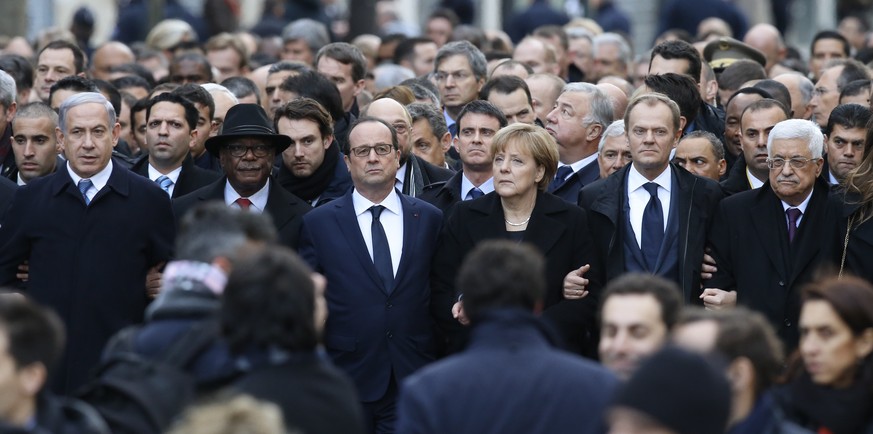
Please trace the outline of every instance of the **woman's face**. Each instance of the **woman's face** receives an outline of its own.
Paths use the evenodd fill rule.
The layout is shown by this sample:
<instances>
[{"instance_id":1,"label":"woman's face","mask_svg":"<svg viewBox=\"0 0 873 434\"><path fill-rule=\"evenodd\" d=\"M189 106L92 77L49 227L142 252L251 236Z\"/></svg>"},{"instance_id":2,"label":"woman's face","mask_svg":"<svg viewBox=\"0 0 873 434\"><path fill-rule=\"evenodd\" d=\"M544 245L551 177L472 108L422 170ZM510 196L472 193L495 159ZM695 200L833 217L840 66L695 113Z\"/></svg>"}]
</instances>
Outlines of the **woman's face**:
<instances>
[{"instance_id":1,"label":"woman's face","mask_svg":"<svg viewBox=\"0 0 873 434\"><path fill-rule=\"evenodd\" d=\"M503 151L498 151L493 157L493 174L495 190L502 198L522 197L536 193L537 183L544 177L544 168L536 164L533 157L526 148L517 146L515 142L508 142Z\"/></svg>"},{"instance_id":2,"label":"woman's face","mask_svg":"<svg viewBox=\"0 0 873 434\"><path fill-rule=\"evenodd\" d=\"M870 353L870 344L863 339L854 335L849 327L842 319L828 302L823 300L812 300L804 303L800 317L800 350L806 369L809 373L814 383L838 388L849 387L853 381L858 361Z\"/></svg>"}]
</instances>

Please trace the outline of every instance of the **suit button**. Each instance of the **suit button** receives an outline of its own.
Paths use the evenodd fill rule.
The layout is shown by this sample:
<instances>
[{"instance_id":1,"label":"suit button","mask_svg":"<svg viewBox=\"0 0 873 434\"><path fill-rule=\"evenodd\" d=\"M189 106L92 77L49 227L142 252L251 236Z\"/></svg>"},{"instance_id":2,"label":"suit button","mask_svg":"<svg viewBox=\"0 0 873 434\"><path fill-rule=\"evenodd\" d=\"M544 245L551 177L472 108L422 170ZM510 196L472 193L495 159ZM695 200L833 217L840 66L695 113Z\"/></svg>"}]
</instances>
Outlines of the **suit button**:
<instances>
[{"instance_id":1,"label":"suit button","mask_svg":"<svg viewBox=\"0 0 873 434\"><path fill-rule=\"evenodd\" d=\"M790 327L792 326L792 322L788 319L784 319L784 324L786 327Z\"/></svg>"},{"instance_id":2,"label":"suit button","mask_svg":"<svg viewBox=\"0 0 873 434\"><path fill-rule=\"evenodd\" d=\"M780 287L784 287L785 285L784 281L779 281L778 284Z\"/></svg>"},{"instance_id":3,"label":"suit button","mask_svg":"<svg viewBox=\"0 0 873 434\"><path fill-rule=\"evenodd\" d=\"M386 303L386 308L390 309L394 307L393 306L391 303Z\"/></svg>"},{"instance_id":4,"label":"suit button","mask_svg":"<svg viewBox=\"0 0 873 434\"><path fill-rule=\"evenodd\" d=\"M386 332L386 336L390 339L391 338L393 338L393 333L391 331L387 331L389 332Z\"/></svg>"}]
</instances>

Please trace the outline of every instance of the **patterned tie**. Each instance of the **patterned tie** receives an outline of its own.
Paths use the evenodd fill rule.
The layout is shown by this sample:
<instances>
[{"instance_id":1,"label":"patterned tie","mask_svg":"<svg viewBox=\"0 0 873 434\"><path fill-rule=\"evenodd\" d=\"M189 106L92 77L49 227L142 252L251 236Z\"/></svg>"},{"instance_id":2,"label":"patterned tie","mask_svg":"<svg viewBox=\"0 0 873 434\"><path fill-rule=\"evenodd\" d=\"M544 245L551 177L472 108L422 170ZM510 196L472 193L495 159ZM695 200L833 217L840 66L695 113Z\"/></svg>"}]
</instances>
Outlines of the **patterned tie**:
<instances>
[{"instance_id":1,"label":"patterned tie","mask_svg":"<svg viewBox=\"0 0 873 434\"><path fill-rule=\"evenodd\" d=\"M565 184L568 176L573 173L572 167L568 165L565 165L558 168L555 178L548 187L547 192L553 192L555 191Z\"/></svg>"},{"instance_id":2,"label":"patterned tie","mask_svg":"<svg viewBox=\"0 0 873 434\"><path fill-rule=\"evenodd\" d=\"M658 183L650 182L643 185L650 195L650 199L644 210L642 224L641 249L650 271L654 272L655 267L664 237L664 223L662 205L657 195L658 187Z\"/></svg>"},{"instance_id":3,"label":"patterned tie","mask_svg":"<svg viewBox=\"0 0 873 434\"><path fill-rule=\"evenodd\" d=\"M83 197L86 205L89 205L91 201L86 193L94 185L90 179L82 179L78 182L77 186Z\"/></svg>"},{"instance_id":4,"label":"patterned tie","mask_svg":"<svg viewBox=\"0 0 873 434\"><path fill-rule=\"evenodd\" d=\"M797 223L803 213L797 208L790 208L786 210L788 218L788 232L789 242L791 243L795 237L798 227Z\"/></svg>"},{"instance_id":5,"label":"patterned tie","mask_svg":"<svg viewBox=\"0 0 873 434\"><path fill-rule=\"evenodd\" d=\"M244 198L240 197L234 202L243 210L249 210L252 204L252 203L248 198Z\"/></svg>"},{"instance_id":6,"label":"patterned tie","mask_svg":"<svg viewBox=\"0 0 873 434\"><path fill-rule=\"evenodd\" d=\"M162 175L155 180L155 181L164 191L168 193L168 196L170 193L170 187L174 184L172 180L166 176Z\"/></svg>"},{"instance_id":7,"label":"patterned tie","mask_svg":"<svg viewBox=\"0 0 873 434\"><path fill-rule=\"evenodd\" d=\"M469 191L465 200L471 200L476 199L484 195L484 193L477 187L475 187Z\"/></svg>"},{"instance_id":8,"label":"patterned tie","mask_svg":"<svg viewBox=\"0 0 873 434\"><path fill-rule=\"evenodd\" d=\"M390 293L393 287L394 279L393 268L389 244L384 228L379 219L381 214L385 207L380 205L375 205L370 208L373 217L371 225L373 256L373 261L379 275L382 280L387 292Z\"/></svg>"}]
</instances>

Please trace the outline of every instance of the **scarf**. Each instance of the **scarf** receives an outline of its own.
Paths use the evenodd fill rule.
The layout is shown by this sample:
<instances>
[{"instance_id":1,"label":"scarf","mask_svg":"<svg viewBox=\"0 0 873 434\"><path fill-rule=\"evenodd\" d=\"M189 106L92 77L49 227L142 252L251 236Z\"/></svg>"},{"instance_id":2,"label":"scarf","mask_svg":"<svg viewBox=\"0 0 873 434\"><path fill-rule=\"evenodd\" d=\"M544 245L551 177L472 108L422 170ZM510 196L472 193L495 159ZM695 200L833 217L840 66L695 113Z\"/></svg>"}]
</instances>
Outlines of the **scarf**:
<instances>
[{"instance_id":1,"label":"scarf","mask_svg":"<svg viewBox=\"0 0 873 434\"><path fill-rule=\"evenodd\" d=\"M292 171L286 167L284 163L280 164L277 182L287 190L297 196L311 204L316 199L327 189L334 177L334 173L339 159L338 147L335 142L326 150L323 162L314 172L311 176L305 178L301 178L294 175Z\"/></svg>"}]
</instances>

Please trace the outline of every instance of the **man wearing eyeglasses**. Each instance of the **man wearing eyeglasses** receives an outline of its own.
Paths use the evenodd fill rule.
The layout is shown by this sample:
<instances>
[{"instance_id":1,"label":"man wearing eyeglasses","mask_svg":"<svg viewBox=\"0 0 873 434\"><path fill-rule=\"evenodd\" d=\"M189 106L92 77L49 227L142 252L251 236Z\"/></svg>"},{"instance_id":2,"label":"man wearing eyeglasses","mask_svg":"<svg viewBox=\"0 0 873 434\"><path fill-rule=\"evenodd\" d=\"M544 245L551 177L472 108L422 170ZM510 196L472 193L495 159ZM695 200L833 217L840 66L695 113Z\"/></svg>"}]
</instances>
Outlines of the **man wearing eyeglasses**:
<instances>
[{"instance_id":1,"label":"man wearing eyeglasses","mask_svg":"<svg viewBox=\"0 0 873 434\"><path fill-rule=\"evenodd\" d=\"M817 268L834 260L833 247L840 204L828 199L828 184L819 178L823 165L822 155L824 139L819 127L811 121L791 119L777 123L768 135L766 163L769 171L768 181L760 188L736 194L725 199L720 204L709 240L718 270L705 283L701 298L707 308L716 309L742 304L765 315L774 327L788 350L795 348L799 337L797 325L800 306L800 287L811 280Z\"/></svg>"},{"instance_id":2,"label":"man wearing eyeglasses","mask_svg":"<svg viewBox=\"0 0 873 434\"><path fill-rule=\"evenodd\" d=\"M388 121L364 116L351 126L345 158L355 188L343 196L315 209L305 216L300 238L300 254L313 268L327 279L326 297L330 314L324 328L324 345L335 364L349 374L356 386L363 405L368 433L393 433L398 385L411 373L433 360L433 332L429 310L430 300L429 278L432 255L435 249L443 214L430 204L400 193L395 186L395 175L400 165L400 153L397 133Z\"/></svg>"},{"instance_id":3,"label":"man wearing eyeglasses","mask_svg":"<svg viewBox=\"0 0 873 434\"><path fill-rule=\"evenodd\" d=\"M435 66L434 77L436 79L441 101L444 107L444 114L447 126L453 137L457 136L458 131L455 121L463 108L468 103L478 98L479 93L487 78L487 64L484 54L470 42L461 40L448 43L439 49L434 62Z\"/></svg>"},{"instance_id":4,"label":"man wearing eyeglasses","mask_svg":"<svg viewBox=\"0 0 873 434\"><path fill-rule=\"evenodd\" d=\"M289 147L291 140L288 136L276 134L263 108L255 104L239 104L229 109L224 121L222 133L207 140L205 146L208 152L219 159L225 176L191 193L174 200L174 210L177 218L184 216L187 210L204 201L221 200L229 206L253 212L270 214L279 235L279 240L283 245L296 249L303 215L311 209L308 204L276 183L270 175L275 157Z\"/></svg>"},{"instance_id":5,"label":"man wearing eyeglasses","mask_svg":"<svg viewBox=\"0 0 873 434\"><path fill-rule=\"evenodd\" d=\"M816 84L810 104L813 114L812 120L822 128L826 127L831 112L839 103L839 97L842 90L848 83L857 80L871 80L871 75L868 69L858 61L851 59L835 59L826 63Z\"/></svg>"}]
</instances>

